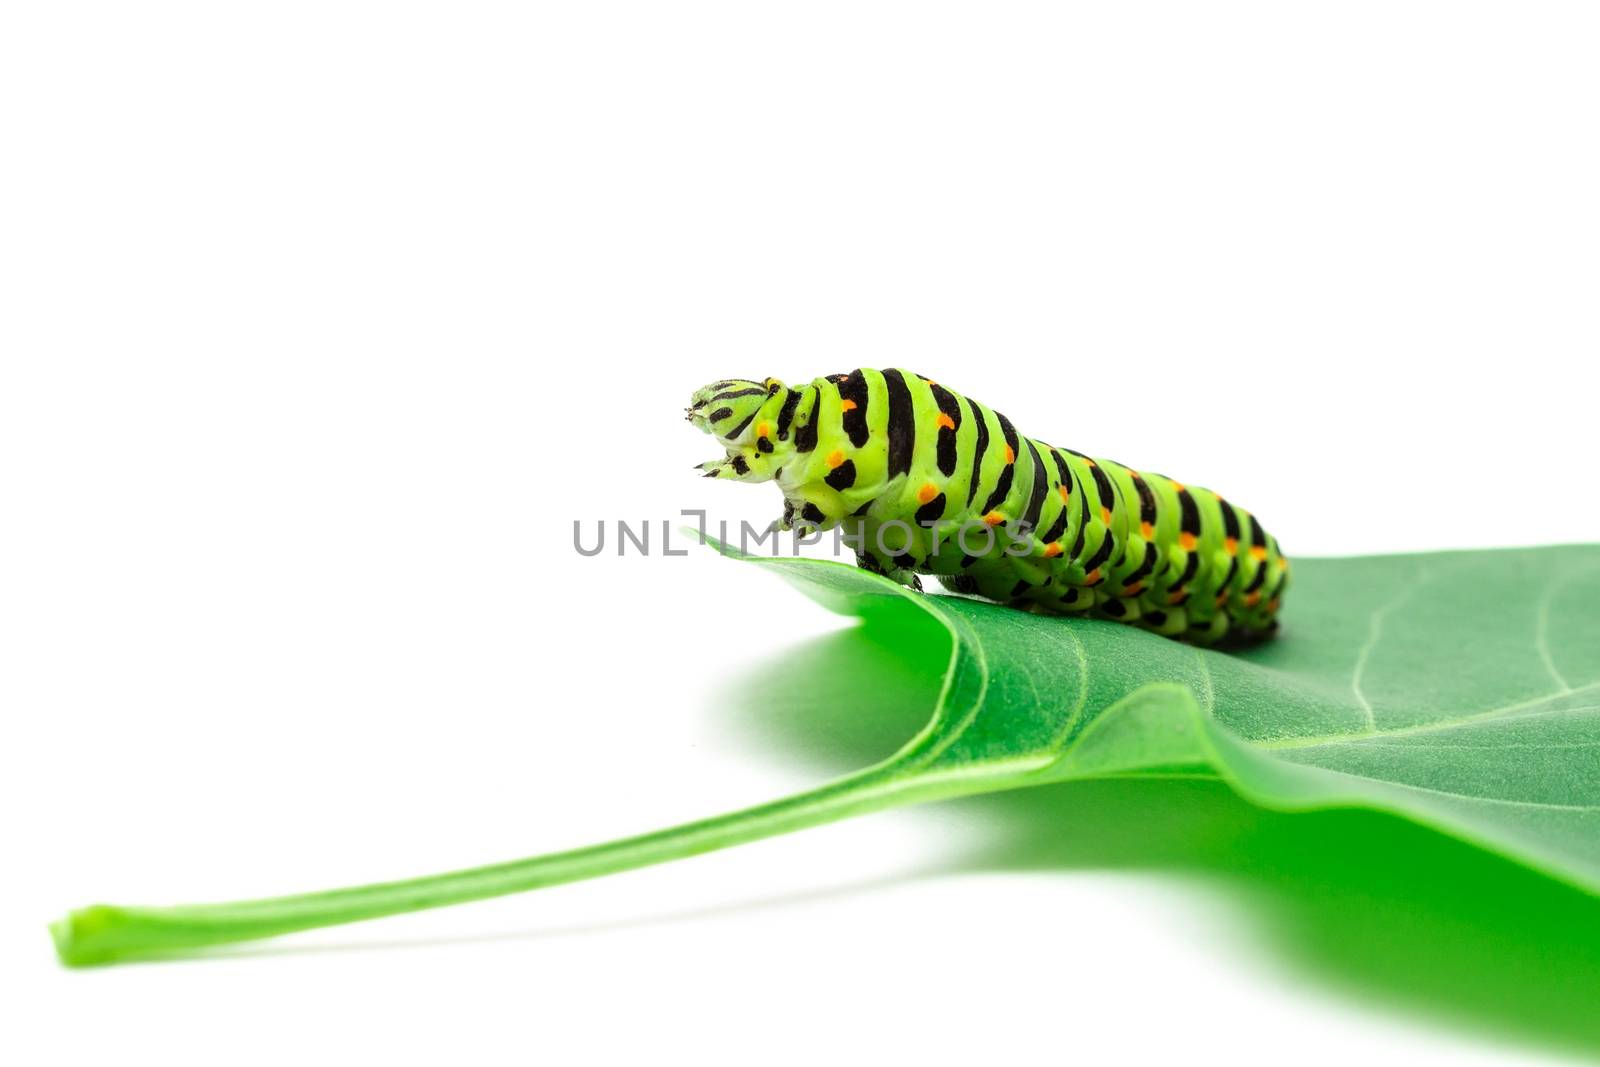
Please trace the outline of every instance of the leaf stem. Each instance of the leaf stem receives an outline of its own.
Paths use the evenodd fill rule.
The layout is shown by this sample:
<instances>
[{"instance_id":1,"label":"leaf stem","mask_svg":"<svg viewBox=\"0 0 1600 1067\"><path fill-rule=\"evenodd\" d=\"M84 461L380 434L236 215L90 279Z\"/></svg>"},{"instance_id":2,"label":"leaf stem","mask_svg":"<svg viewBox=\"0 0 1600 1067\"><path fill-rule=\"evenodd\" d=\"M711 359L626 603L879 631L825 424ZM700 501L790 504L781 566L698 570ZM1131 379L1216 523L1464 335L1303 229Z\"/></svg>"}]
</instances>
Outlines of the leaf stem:
<instances>
[{"instance_id":1,"label":"leaf stem","mask_svg":"<svg viewBox=\"0 0 1600 1067\"><path fill-rule=\"evenodd\" d=\"M908 773L900 758L895 758L803 793L742 810L610 842L503 863L411 879L288 896L236 902L160 907L91 906L73 911L50 927L60 961L70 966L92 966L125 960L178 956L190 950L461 903L592 878L708 852L916 800L925 800L969 792L973 783Z\"/></svg>"}]
</instances>

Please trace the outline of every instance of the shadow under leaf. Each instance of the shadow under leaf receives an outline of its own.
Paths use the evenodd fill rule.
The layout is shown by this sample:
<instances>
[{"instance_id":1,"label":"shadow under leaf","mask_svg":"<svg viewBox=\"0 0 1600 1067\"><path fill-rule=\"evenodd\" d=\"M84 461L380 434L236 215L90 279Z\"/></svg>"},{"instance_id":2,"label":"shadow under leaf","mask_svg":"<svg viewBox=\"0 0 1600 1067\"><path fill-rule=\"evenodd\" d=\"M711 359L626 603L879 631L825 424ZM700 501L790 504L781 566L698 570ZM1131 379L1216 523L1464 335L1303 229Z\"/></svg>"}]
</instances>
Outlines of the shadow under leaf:
<instances>
[{"instance_id":1,"label":"shadow under leaf","mask_svg":"<svg viewBox=\"0 0 1600 1067\"><path fill-rule=\"evenodd\" d=\"M976 844L950 859L949 871L1026 871L1137 870L1206 887L1258 930L1281 961L1306 982L1380 1008L1600 1059L1600 899L1442 834L1387 814L1357 810L1288 814L1255 808L1218 780L1123 779L1066 783L946 803L977 821ZM897 631L877 625L843 629L800 647L733 682L727 694L728 729L760 747L828 773L854 770L887 756L924 725L938 696L947 648L923 630Z\"/></svg>"}]
</instances>

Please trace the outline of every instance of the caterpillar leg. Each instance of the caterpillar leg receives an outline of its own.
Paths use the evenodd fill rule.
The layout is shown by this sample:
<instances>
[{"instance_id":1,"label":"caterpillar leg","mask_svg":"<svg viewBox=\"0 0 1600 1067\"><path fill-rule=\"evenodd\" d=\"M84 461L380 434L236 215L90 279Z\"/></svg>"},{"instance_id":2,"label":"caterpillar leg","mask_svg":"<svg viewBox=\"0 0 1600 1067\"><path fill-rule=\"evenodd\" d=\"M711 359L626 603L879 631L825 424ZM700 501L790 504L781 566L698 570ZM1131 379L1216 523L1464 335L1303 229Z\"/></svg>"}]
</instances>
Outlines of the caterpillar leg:
<instances>
[{"instance_id":1,"label":"caterpillar leg","mask_svg":"<svg viewBox=\"0 0 1600 1067\"><path fill-rule=\"evenodd\" d=\"M795 529L795 524L798 513L796 505L786 498L781 516L770 524L769 531L779 533L788 532Z\"/></svg>"},{"instance_id":2,"label":"caterpillar leg","mask_svg":"<svg viewBox=\"0 0 1600 1067\"><path fill-rule=\"evenodd\" d=\"M1182 607L1170 608L1145 608L1138 623L1145 628L1167 637L1179 637L1185 634L1189 626L1186 610Z\"/></svg>"},{"instance_id":3,"label":"caterpillar leg","mask_svg":"<svg viewBox=\"0 0 1600 1067\"><path fill-rule=\"evenodd\" d=\"M1094 605L1094 596L1092 590L1083 586L1064 585L1061 589L1055 603L1057 610L1064 613L1080 613L1088 611Z\"/></svg>"},{"instance_id":4,"label":"caterpillar leg","mask_svg":"<svg viewBox=\"0 0 1600 1067\"><path fill-rule=\"evenodd\" d=\"M977 580L969 574L941 574L938 579L942 587L952 593L967 595L979 595L979 588Z\"/></svg>"},{"instance_id":5,"label":"caterpillar leg","mask_svg":"<svg viewBox=\"0 0 1600 1067\"><path fill-rule=\"evenodd\" d=\"M1235 621L1226 634L1226 645L1242 647L1262 641L1273 636L1279 627L1279 622L1275 617L1262 622L1243 622Z\"/></svg>"},{"instance_id":6,"label":"caterpillar leg","mask_svg":"<svg viewBox=\"0 0 1600 1067\"><path fill-rule=\"evenodd\" d=\"M1097 603L1098 612L1103 616L1121 622L1133 622L1141 619L1142 609L1139 599L1135 597L1106 596Z\"/></svg>"},{"instance_id":7,"label":"caterpillar leg","mask_svg":"<svg viewBox=\"0 0 1600 1067\"><path fill-rule=\"evenodd\" d=\"M919 576L914 571L904 568L886 566L869 553L857 552L857 566L869 572L887 577L900 584L919 592L923 591Z\"/></svg>"},{"instance_id":8,"label":"caterpillar leg","mask_svg":"<svg viewBox=\"0 0 1600 1067\"><path fill-rule=\"evenodd\" d=\"M757 482L769 480L770 475L762 469L763 465L751 462L745 455L732 453L720 459L709 461L696 465L695 469L702 471L705 478L722 478L747 482Z\"/></svg>"},{"instance_id":9,"label":"caterpillar leg","mask_svg":"<svg viewBox=\"0 0 1600 1067\"><path fill-rule=\"evenodd\" d=\"M1214 644L1223 639L1229 632L1230 619L1226 612L1219 611L1208 619L1197 619L1192 616L1188 619L1189 626L1184 635L1185 639L1195 644L1204 645Z\"/></svg>"}]
</instances>

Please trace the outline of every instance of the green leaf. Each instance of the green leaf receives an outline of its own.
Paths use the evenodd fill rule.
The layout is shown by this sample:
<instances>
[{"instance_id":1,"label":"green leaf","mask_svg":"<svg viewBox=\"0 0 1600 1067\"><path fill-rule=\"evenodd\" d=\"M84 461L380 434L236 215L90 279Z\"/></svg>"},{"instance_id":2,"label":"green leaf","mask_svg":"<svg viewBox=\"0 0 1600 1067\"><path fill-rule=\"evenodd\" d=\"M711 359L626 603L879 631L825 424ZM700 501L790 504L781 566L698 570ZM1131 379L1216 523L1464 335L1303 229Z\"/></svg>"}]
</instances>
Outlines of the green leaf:
<instances>
[{"instance_id":1,"label":"green leaf","mask_svg":"<svg viewBox=\"0 0 1600 1067\"><path fill-rule=\"evenodd\" d=\"M242 903L155 908L90 907L51 927L63 962L78 965L145 957L516 892L669 860L899 804L1076 779L1184 775L1219 776L1256 803L1284 810L1361 806L1391 812L1460 837L1589 891L1600 891L1600 601L1600 545L1298 562L1280 637L1243 652L1225 653L1186 646L1116 623L1039 616L956 596L924 596L842 563L739 556L774 571L821 604L907 641L949 649L940 697L925 728L886 761L807 793L703 821L583 849L414 880Z\"/></svg>"},{"instance_id":2,"label":"green leaf","mask_svg":"<svg viewBox=\"0 0 1600 1067\"><path fill-rule=\"evenodd\" d=\"M1110 775L1218 774L1257 804L1287 810L1356 806L1388 811L1448 832L1593 892L1600 885L1600 546L1561 547L1300 561L1283 632L1273 641L1233 654L1197 649L1114 623L1035 616L965 597L922 597L840 564L758 559L831 609L872 617L904 604L925 611L954 637L945 692L927 730L890 762L924 779L957 776L993 789Z\"/></svg>"}]
</instances>

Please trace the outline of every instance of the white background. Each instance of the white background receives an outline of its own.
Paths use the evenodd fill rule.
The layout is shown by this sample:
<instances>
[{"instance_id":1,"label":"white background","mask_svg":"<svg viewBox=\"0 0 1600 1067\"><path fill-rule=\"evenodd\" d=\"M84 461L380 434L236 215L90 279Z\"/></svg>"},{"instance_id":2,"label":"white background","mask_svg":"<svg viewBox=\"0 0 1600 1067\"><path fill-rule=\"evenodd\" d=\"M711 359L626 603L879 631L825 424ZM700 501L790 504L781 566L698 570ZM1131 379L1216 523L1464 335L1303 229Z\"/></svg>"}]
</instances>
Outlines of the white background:
<instances>
[{"instance_id":1,"label":"white background","mask_svg":"<svg viewBox=\"0 0 1600 1067\"><path fill-rule=\"evenodd\" d=\"M43 924L69 905L229 899L428 872L603 839L774 797L875 757L915 723L919 690L794 692L781 665L850 653L840 623L762 574L713 558L578 557L572 520L670 518L684 507L766 522L776 491L699 481L688 468L713 452L680 418L689 391L722 376L805 378L862 365L907 365L1001 408L1027 433L1216 487L1258 511L1291 555L1596 539L1600 512L1593 486L1600 282L1600 17L1586 4L628 5L13 4L0 34L4 383L0 398L5 874L0 925L10 1063L758 1062L1194 1060L1414 1063L1561 1057L1549 1037L1437 996L1399 997L1374 969L1322 967L1257 907L1259 884L1141 858L1135 831L1125 861L992 859L1015 808L979 801L878 816L661 868L470 907L303 935L238 958L71 973L55 967Z\"/></svg>"}]
</instances>

